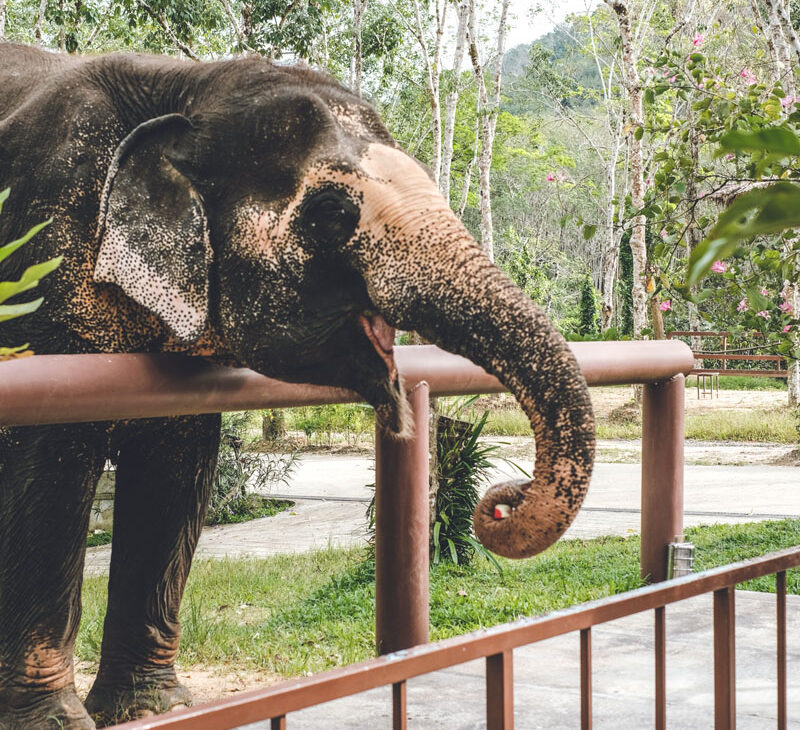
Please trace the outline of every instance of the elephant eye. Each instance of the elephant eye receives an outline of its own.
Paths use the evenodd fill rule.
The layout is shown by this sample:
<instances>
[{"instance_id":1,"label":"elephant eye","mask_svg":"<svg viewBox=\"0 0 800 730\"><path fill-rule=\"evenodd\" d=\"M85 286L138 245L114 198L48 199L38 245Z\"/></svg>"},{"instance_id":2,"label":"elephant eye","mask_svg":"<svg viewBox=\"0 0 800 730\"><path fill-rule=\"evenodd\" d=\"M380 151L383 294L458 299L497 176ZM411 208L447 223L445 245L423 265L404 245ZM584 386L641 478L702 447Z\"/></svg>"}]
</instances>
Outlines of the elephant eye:
<instances>
[{"instance_id":1,"label":"elephant eye","mask_svg":"<svg viewBox=\"0 0 800 730\"><path fill-rule=\"evenodd\" d=\"M300 223L306 234L312 238L323 243L334 245L345 243L353 234L359 222L360 211L353 201L345 194L340 191L327 189L314 193L304 201L300 214Z\"/></svg>"}]
</instances>

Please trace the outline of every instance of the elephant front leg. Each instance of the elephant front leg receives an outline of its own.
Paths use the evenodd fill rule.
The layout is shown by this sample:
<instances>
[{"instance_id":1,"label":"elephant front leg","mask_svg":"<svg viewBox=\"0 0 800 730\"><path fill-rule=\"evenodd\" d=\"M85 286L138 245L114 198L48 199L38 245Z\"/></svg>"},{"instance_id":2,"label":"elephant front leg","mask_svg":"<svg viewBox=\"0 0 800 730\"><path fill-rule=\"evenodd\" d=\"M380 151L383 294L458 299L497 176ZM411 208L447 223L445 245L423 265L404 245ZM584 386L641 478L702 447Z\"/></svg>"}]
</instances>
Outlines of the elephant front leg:
<instances>
[{"instance_id":1,"label":"elephant front leg","mask_svg":"<svg viewBox=\"0 0 800 730\"><path fill-rule=\"evenodd\" d=\"M89 730L95 726L75 693L73 674L73 650L80 619L80 594L87 533L95 486L103 467L107 438L104 425L76 425L0 430L0 730L56 729Z\"/></svg>"},{"instance_id":2,"label":"elephant front leg","mask_svg":"<svg viewBox=\"0 0 800 730\"><path fill-rule=\"evenodd\" d=\"M173 665L180 638L179 608L194 551L205 519L219 443L220 417L215 415L142 422L131 425L132 432L120 442L117 466L113 540L108 602L98 675L85 705L100 726L118 721L164 712L175 707L191 704L191 695L178 681Z\"/></svg>"}]
</instances>

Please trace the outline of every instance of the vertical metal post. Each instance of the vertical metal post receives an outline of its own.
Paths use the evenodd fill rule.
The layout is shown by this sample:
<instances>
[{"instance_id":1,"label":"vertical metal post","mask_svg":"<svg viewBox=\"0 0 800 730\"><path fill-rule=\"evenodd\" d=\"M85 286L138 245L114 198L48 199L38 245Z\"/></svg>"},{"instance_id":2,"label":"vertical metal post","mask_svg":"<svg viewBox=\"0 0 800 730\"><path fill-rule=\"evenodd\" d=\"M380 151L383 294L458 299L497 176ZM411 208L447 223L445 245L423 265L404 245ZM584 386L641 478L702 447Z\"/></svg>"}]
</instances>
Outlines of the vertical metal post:
<instances>
[{"instance_id":1,"label":"vertical metal post","mask_svg":"<svg viewBox=\"0 0 800 730\"><path fill-rule=\"evenodd\" d=\"M392 726L393 730L407 730L407 684L404 679L403 681L392 684L393 709L392 714Z\"/></svg>"},{"instance_id":2,"label":"vertical metal post","mask_svg":"<svg viewBox=\"0 0 800 730\"><path fill-rule=\"evenodd\" d=\"M385 433L380 427L376 426L376 493L375 516L376 589L376 646L379 653L384 654L428 642L429 609L429 386L423 380L408 395L414 422L414 435L409 440L401 441Z\"/></svg>"},{"instance_id":3,"label":"vertical metal post","mask_svg":"<svg viewBox=\"0 0 800 730\"><path fill-rule=\"evenodd\" d=\"M593 724L592 697L592 659L591 636L591 628L580 630L580 674L581 696L581 730L592 730Z\"/></svg>"},{"instance_id":4,"label":"vertical metal post","mask_svg":"<svg viewBox=\"0 0 800 730\"><path fill-rule=\"evenodd\" d=\"M501 653L486 657L486 701L487 719L486 726L487 730L513 730L514 724L513 685L513 650L506 650Z\"/></svg>"},{"instance_id":5,"label":"vertical metal post","mask_svg":"<svg viewBox=\"0 0 800 730\"><path fill-rule=\"evenodd\" d=\"M735 730L736 724L735 679L735 586L714 591L714 674L715 696L715 730Z\"/></svg>"},{"instance_id":6,"label":"vertical metal post","mask_svg":"<svg viewBox=\"0 0 800 730\"><path fill-rule=\"evenodd\" d=\"M667 545L683 534L684 442L684 403L685 391L684 376L680 374L667 381L645 385L643 393L641 555L641 576L649 578L651 582L664 581L667 576Z\"/></svg>"},{"instance_id":7,"label":"vertical metal post","mask_svg":"<svg viewBox=\"0 0 800 730\"><path fill-rule=\"evenodd\" d=\"M665 606L655 608L654 615L655 630L654 635L655 675L655 730L666 730L666 645L665 622Z\"/></svg>"},{"instance_id":8,"label":"vertical metal post","mask_svg":"<svg viewBox=\"0 0 800 730\"><path fill-rule=\"evenodd\" d=\"M777 724L778 730L786 730L787 726L787 668L786 605L786 573L782 571L776 574L777 624Z\"/></svg>"},{"instance_id":9,"label":"vertical metal post","mask_svg":"<svg viewBox=\"0 0 800 730\"><path fill-rule=\"evenodd\" d=\"M271 730L286 730L286 715L281 715L283 716L273 718L271 719L270 726Z\"/></svg>"}]
</instances>

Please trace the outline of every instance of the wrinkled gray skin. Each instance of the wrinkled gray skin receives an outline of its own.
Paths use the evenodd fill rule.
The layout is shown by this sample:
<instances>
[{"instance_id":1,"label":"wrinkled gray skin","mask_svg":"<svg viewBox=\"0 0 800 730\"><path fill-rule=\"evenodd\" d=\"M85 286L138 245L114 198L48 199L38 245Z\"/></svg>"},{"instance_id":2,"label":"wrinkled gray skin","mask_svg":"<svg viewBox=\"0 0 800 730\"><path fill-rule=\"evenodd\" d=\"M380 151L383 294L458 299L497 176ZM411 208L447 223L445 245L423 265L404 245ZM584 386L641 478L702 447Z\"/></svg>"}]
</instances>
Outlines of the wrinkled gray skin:
<instances>
[{"instance_id":1,"label":"wrinkled gray skin","mask_svg":"<svg viewBox=\"0 0 800 730\"><path fill-rule=\"evenodd\" d=\"M520 558L546 548L568 527L584 496L593 459L593 420L585 384L567 347L540 311L488 260L439 195L427 172L398 148L371 108L322 74L251 59L200 65L144 56L68 58L14 45L0 45L0 184L13 190L0 221L0 242L53 215L53 224L5 263L0 279L9 279L30 263L63 254L63 265L40 288L47 301L37 314L7 323L0 330L2 344L29 342L36 352L181 352L247 366L273 377L354 388L374 405L384 426L401 437L405 432L404 400L392 358L392 327L418 331L426 338L483 366L509 386L531 418L538 444L535 480L493 487L476 510L476 532L485 545L502 554ZM117 464L117 497L108 607L99 673L85 705L100 725L120 713L136 716L190 702L172 667L179 640L178 607L206 508L218 441L218 415L126 423L20 428L0 432L0 729L95 726L74 692L71 657L79 619L84 542L95 484L108 456ZM493 518L497 503L512 507L507 519Z\"/></svg>"}]
</instances>

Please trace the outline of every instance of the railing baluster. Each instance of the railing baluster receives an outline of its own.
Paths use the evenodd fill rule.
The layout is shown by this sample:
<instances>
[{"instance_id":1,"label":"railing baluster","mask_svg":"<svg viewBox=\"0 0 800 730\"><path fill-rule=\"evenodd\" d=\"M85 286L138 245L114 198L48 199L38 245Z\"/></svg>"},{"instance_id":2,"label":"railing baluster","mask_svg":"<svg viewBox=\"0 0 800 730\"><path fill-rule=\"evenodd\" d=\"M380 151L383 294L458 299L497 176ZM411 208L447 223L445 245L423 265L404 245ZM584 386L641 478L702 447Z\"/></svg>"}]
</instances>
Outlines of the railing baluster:
<instances>
[{"instance_id":1,"label":"railing baluster","mask_svg":"<svg viewBox=\"0 0 800 730\"><path fill-rule=\"evenodd\" d=\"M665 622L665 606L655 608L654 614L655 629L654 638L655 678L655 730L666 730L666 645Z\"/></svg>"},{"instance_id":2,"label":"railing baluster","mask_svg":"<svg viewBox=\"0 0 800 730\"><path fill-rule=\"evenodd\" d=\"M783 570L776 574L777 618L777 723L778 730L787 730L787 691L786 620L786 574Z\"/></svg>"},{"instance_id":3,"label":"railing baluster","mask_svg":"<svg viewBox=\"0 0 800 730\"><path fill-rule=\"evenodd\" d=\"M407 730L407 684L405 680L393 684L392 688L393 706L393 720L392 724L393 730Z\"/></svg>"},{"instance_id":4,"label":"railing baluster","mask_svg":"<svg viewBox=\"0 0 800 730\"><path fill-rule=\"evenodd\" d=\"M592 660L591 637L591 628L580 630L580 673L581 695L581 730L591 730L593 721L592 718Z\"/></svg>"},{"instance_id":5,"label":"railing baluster","mask_svg":"<svg viewBox=\"0 0 800 730\"><path fill-rule=\"evenodd\" d=\"M714 667L715 689L715 730L735 730L736 721L735 670L735 586L731 586L714 591Z\"/></svg>"},{"instance_id":6,"label":"railing baluster","mask_svg":"<svg viewBox=\"0 0 800 730\"><path fill-rule=\"evenodd\" d=\"M486 657L486 686L487 730L513 730L514 724L513 681L513 650L506 650L501 653Z\"/></svg>"},{"instance_id":7,"label":"railing baluster","mask_svg":"<svg viewBox=\"0 0 800 730\"><path fill-rule=\"evenodd\" d=\"M283 715L279 717L275 717L271 719L271 730L286 730L286 717L287 716Z\"/></svg>"}]
</instances>

